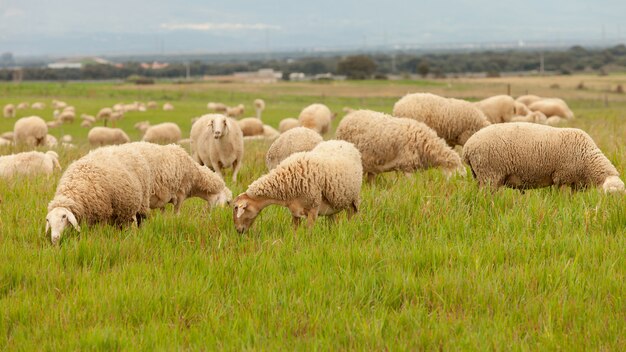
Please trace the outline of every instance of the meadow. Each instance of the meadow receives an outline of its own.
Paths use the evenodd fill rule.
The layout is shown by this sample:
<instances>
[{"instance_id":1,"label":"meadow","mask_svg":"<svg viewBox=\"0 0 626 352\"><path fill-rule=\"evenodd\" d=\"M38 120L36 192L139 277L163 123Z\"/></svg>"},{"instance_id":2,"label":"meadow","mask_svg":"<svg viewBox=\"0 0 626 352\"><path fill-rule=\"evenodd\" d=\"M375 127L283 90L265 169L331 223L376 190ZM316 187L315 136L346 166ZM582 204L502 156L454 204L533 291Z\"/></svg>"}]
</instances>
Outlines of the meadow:
<instances>
[{"instance_id":1,"label":"meadow","mask_svg":"<svg viewBox=\"0 0 626 352\"><path fill-rule=\"evenodd\" d=\"M479 189L470 174L447 181L439 170L427 170L408 177L390 172L363 186L361 211L350 221L342 214L334 224L321 217L312 230L293 231L288 209L275 207L266 208L246 235L236 233L230 208L209 210L201 200L187 200L177 217L169 206L165 213L155 211L142 227L122 230L106 225L83 226L80 234L68 230L57 248L44 233L45 215L61 174L0 182L0 350L451 350L626 350L626 203L623 196L608 196L595 189L578 192L549 188L522 193L505 188L494 193ZM144 101L173 102L175 111L130 112L118 123L135 141L139 136L132 126L141 120L177 122L188 136L192 118L205 113L207 101L246 105L249 117L254 98L263 98L268 106L262 118L274 127L312 102L324 102L341 117L344 106L390 112L395 101L405 93L422 91L474 100L506 92L510 83L513 96L528 93L566 98L577 118L566 125L586 130L622 174L626 172L626 95L612 92L617 84L626 85L625 75L549 77L316 83L235 84L163 82L153 86L137 86L121 83L1 83L0 104L41 101L47 104L46 111L18 110L18 116L37 114L51 121L50 100L57 98L75 106L78 113L95 114L100 108L120 102ZM226 180L234 195L243 192L251 182L266 172L264 156L270 142L247 141L244 162L237 184ZM71 133L77 149L57 149L63 167L88 152L85 130L76 122L50 131L57 137ZM0 118L0 132L12 130L15 119ZM0 155L16 151L11 147L0 147ZM575 89L584 80L586 89Z\"/></svg>"}]
</instances>

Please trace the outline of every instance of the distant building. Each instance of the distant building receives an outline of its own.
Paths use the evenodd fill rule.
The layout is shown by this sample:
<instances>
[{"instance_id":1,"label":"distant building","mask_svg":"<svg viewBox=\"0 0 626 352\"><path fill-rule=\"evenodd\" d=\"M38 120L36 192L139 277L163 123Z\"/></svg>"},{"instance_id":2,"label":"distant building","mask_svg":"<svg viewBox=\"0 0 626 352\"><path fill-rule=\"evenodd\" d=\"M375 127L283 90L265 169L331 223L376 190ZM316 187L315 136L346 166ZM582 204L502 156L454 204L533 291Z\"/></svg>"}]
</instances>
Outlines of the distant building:
<instances>
[{"instance_id":1,"label":"distant building","mask_svg":"<svg viewBox=\"0 0 626 352\"><path fill-rule=\"evenodd\" d=\"M234 80L240 81L244 81L250 83L274 83L282 79L282 72L274 70L270 68L260 69L255 72L237 72L233 74Z\"/></svg>"},{"instance_id":2,"label":"distant building","mask_svg":"<svg viewBox=\"0 0 626 352\"><path fill-rule=\"evenodd\" d=\"M169 63L161 63L154 61L156 62L150 63L141 63L140 65L143 69L147 69L158 70L166 68L169 66Z\"/></svg>"},{"instance_id":3,"label":"distant building","mask_svg":"<svg viewBox=\"0 0 626 352\"><path fill-rule=\"evenodd\" d=\"M105 59L97 57L79 57L73 58L65 59L55 62L48 64L47 67L51 69L80 69L86 65L94 64L113 65L113 63Z\"/></svg>"},{"instance_id":4,"label":"distant building","mask_svg":"<svg viewBox=\"0 0 626 352\"><path fill-rule=\"evenodd\" d=\"M305 73L301 72L293 72L289 74L289 80L292 81L302 81L306 80L306 76Z\"/></svg>"},{"instance_id":5,"label":"distant building","mask_svg":"<svg viewBox=\"0 0 626 352\"><path fill-rule=\"evenodd\" d=\"M84 65L80 62L54 62L56 63L51 63L47 65L48 68L53 69L81 69Z\"/></svg>"}]
</instances>

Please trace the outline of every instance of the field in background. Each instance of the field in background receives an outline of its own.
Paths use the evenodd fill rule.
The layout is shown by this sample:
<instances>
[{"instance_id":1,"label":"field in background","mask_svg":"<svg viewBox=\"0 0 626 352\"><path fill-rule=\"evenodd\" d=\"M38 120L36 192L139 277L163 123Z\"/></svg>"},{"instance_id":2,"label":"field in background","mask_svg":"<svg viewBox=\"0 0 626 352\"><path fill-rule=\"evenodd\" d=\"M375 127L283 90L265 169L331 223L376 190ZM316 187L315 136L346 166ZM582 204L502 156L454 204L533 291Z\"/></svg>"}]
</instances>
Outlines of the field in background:
<instances>
[{"instance_id":1,"label":"field in background","mask_svg":"<svg viewBox=\"0 0 626 352\"><path fill-rule=\"evenodd\" d=\"M155 212L142 228L121 231L109 226L83 226L82 233L66 232L59 249L51 246L44 232L46 208L61 175L0 182L0 350L79 349L313 349L504 349L623 350L626 345L626 206L623 196L605 196L595 190L573 193L552 188L525 192L502 190L493 194L479 190L471 176L446 181L441 172L432 170L407 177L390 173L363 187L361 213L350 222L342 215L334 225L321 218L312 231L292 232L289 212L283 208L267 208L246 236L235 233L230 208L208 211L201 200L187 200L177 218L169 207L165 213ZM263 97L268 105L262 118L275 127L282 118L296 116L303 106L322 101L343 117L342 106L390 112L395 101L406 92L426 91L448 96L475 99L506 92L508 83L514 95L529 93L566 98L578 118L567 125L586 129L622 174L626 172L626 94L606 93L626 83L626 76L566 76L560 77L472 79L432 81L241 84L161 84L143 87L106 83L30 83L0 85L0 104L41 101L49 105L45 111L19 110L18 116L37 114L51 121L51 98L61 99L76 107L77 114L95 114L100 108L120 102L144 101L173 102L175 111L130 112L119 124L135 141L139 134L131 127L141 120L178 122L187 137L192 118L205 113L207 101L246 105L246 116L253 116L252 100ZM264 154L270 143L255 141L246 144L245 159L238 184L226 181L236 195L265 172ZM87 152L86 131L77 122L50 131L57 137L71 133L78 148L69 150L58 149L64 167ZM15 120L0 118L0 133L11 130ZM0 148L0 154L12 153L12 148ZM582 80L587 89L575 89Z\"/></svg>"}]
</instances>

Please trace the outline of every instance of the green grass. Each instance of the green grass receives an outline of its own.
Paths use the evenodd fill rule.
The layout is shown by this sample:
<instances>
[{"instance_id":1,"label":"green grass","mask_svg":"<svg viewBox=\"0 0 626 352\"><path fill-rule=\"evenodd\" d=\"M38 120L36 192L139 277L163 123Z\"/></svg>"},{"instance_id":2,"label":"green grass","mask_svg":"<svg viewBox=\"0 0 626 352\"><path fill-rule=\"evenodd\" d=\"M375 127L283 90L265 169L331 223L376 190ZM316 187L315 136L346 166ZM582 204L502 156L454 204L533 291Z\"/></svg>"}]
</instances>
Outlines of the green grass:
<instances>
[{"instance_id":1,"label":"green grass","mask_svg":"<svg viewBox=\"0 0 626 352\"><path fill-rule=\"evenodd\" d=\"M247 235L236 234L230 209L222 208L209 212L197 198L186 202L177 218L169 207L165 213L155 212L142 228L120 231L108 225L83 226L81 233L66 232L59 248L51 246L44 232L46 209L61 175L0 182L0 350L177 350L181 349L344 350L435 350L625 350L626 344L626 205L622 196L606 196L595 190L573 193L556 189L528 191L501 190L494 194L480 190L470 176L446 181L441 172L432 170L407 177L390 173L363 187L361 212L350 222L342 214L334 225L321 218L312 231L292 232L289 211L276 207L265 209ZM308 96L306 90L284 95L273 94L271 86L261 87L261 94L233 91L229 86L205 92L194 91L192 86L141 91L132 86L112 84L40 84L0 85L0 104L60 98L77 107L77 112L94 114L99 108L121 101L147 100L172 101L177 110L130 113L118 124L137 138L131 126L138 121L176 121L188 133L191 118L205 112L208 100L250 105L257 95L267 100L265 119L275 126L282 117L295 116L304 105L322 100L337 112L342 106L359 106L390 112L394 99ZM600 102L578 100L570 102L578 118L571 125L587 130L621 172L626 168L625 127L626 103L617 103L606 109ZM265 172L264 157L268 142L246 143L245 161L237 185L227 181L235 195ZM63 167L87 152L86 131L76 123L52 131L53 135L73 134L78 149L59 151ZM11 129L15 119L0 119L0 133ZM50 120L50 108L40 114ZM372 83L373 91L385 88ZM5 147L0 154L13 152Z\"/></svg>"}]
</instances>

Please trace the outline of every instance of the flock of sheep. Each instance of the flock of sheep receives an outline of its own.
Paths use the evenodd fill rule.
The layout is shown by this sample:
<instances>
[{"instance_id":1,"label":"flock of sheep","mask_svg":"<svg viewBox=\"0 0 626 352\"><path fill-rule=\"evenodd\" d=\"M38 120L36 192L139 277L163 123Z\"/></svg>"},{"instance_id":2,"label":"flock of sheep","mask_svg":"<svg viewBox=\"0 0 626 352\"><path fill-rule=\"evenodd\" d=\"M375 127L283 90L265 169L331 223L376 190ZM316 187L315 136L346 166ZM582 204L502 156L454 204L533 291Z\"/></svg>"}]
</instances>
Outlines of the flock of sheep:
<instances>
[{"instance_id":1,"label":"flock of sheep","mask_svg":"<svg viewBox=\"0 0 626 352\"><path fill-rule=\"evenodd\" d=\"M209 207L228 203L232 206L234 225L238 232L246 231L265 207L275 204L289 208L296 229L304 217L311 227L319 215L330 216L345 210L349 216L358 212L363 175L371 182L379 173L397 171L407 173L438 167L449 177L466 174L466 164L481 187L529 189L554 185L575 188L600 187L606 192L625 192L617 170L599 149L589 135L582 130L549 126L575 117L565 102L557 98L495 96L475 103L426 93L407 94L396 102L391 115L376 111L344 109L347 113L338 125L334 140L323 141L336 115L324 104L313 104L304 108L298 117L281 120L278 131L262 122L263 100L255 100L256 117L235 120L244 113L243 105L232 107L212 102L206 106L215 112L194 119L188 140L182 139L181 129L174 123L151 125L147 120L134 125L143 135L142 141L132 143L122 129L95 127L88 132L89 143L97 148L68 166L60 180L54 197L47 207L46 232L50 231L52 243L58 243L65 228L71 226L80 231L80 222L109 222L120 226L139 225L149 214L150 209L164 209L166 204L172 203L177 214L183 201L190 197L200 197L208 202ZM224 182L225 169L232 169L232 181L236 182L242 164L245 138L267 138L273 141L266 154L267 173L248 186L247 191L234 198ZM0 157L0 176L12 177L18 174L51 173L60 166L55 151L43 152L27 152ZM39 116L17 120L9 142L32 147L46 145L47 125ZM124 109L104 108L98 115L101 120L110 121L111 114ZM127 109L155 108L156 103L123 105ZM175 143L190 143L191 155ZM462 146L462 156L453 149ZM172 104L165 104L164 110L173 108Z\"/></svg>"}]
</instances>

